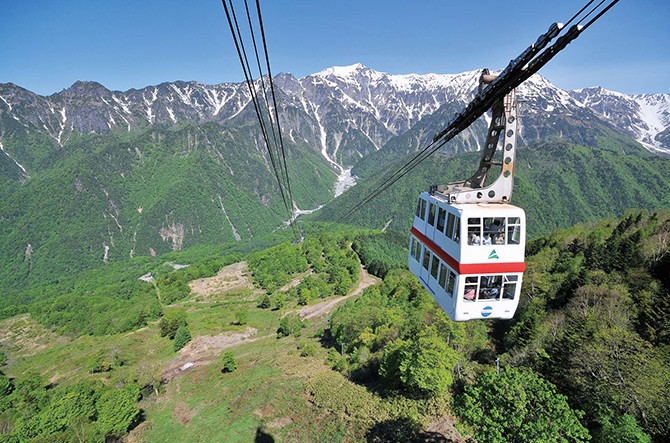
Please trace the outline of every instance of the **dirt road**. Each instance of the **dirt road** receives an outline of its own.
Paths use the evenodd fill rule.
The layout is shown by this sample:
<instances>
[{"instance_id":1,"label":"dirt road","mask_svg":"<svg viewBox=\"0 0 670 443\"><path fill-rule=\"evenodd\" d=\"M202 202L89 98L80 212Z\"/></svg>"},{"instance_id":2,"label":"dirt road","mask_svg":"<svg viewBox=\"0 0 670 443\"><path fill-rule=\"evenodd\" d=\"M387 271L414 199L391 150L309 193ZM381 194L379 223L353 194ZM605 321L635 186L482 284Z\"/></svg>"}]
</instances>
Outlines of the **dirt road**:
<instances>
[{"instance_id":1,"label":"dirt road","mask_svg":"<svg viewBox=\"0 0 670 443\"><path fill-rule=\"evenodd\" d=\"M312 319L326 314L333 310L335 306L351 297L356 296L362 293L364 289L377 283L381 280L380 279L369 274L367 272L362 266L360 269L360 277L358 286L351 293L346 296L328 300L312 305L308 305L298 310L298 312L303 319Z\"/></svg>"}]
</instances>

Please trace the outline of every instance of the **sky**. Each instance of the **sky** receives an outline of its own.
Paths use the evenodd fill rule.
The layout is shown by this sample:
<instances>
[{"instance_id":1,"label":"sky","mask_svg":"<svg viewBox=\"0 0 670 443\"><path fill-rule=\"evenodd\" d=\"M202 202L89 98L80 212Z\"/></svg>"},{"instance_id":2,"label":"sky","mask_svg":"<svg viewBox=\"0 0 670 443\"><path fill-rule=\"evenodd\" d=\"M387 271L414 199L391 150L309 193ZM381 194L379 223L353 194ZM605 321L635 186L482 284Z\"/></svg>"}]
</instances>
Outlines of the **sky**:
<instances>
[{"instance_id":1,"label":"sky","mask_svg":"<svg viewBox=\"0 0 670 443\"><path fill-rule=\"evenodd\" d=\"M50 95L69 87L78 80L99 82L111 90L125 91L177 80L214 84L244 81L221 0L0 0L0 83L11 82L42 95ZM533 42L554 22L565 22L585 4L587 0L514 0L510 1L474 0L461 1L445 0L261 0L262 13L273 76L283 71L299 78L333 66L345 66L359 62L372 69L393 74L424 73L453 74L482 68L501 69ZM666 0L621 0L614 7L539 72L551 82L564 89L598 86L624 93L670 93L670 3ZM243 0L233 0L238 16L243 16Z\"/></svg>"}]
</instances>

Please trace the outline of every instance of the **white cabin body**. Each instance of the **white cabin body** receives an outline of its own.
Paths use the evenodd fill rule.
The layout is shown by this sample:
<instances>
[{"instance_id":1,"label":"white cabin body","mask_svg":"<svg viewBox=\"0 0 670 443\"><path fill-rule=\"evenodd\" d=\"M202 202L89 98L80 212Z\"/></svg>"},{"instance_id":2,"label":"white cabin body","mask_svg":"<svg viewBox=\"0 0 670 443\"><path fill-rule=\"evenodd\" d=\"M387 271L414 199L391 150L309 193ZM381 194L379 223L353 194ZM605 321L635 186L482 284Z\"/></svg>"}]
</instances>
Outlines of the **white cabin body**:
<instances>
[{"instance_id":1,"label":"white cabin body","mask_svg":"<svg viewBox=\"0 0 670 443\"><path fill-rule=\"evenodd\" d=\"M524 209L508 204L498 203L458 203L450 204L438 194L424 192L420 195L411 232L409 248L409 268L452 320L459 321L489 318L508 319L512 317L518 305L525 263L524 258L526 235L525 230L526 222Z\"/></svg>"}]
</instances>

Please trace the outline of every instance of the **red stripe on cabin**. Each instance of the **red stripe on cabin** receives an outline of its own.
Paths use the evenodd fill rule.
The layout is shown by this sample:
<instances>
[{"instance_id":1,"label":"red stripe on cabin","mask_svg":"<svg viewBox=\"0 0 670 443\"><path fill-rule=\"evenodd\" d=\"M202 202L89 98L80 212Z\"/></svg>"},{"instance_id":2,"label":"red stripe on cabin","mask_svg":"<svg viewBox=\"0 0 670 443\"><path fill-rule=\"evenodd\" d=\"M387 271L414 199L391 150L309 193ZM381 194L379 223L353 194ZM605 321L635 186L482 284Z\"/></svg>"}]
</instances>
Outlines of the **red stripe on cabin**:
<instances>
[{"instance_id":1,"label":"red stripe on cabin","mask_svg":"<svg viewBox=\"0 0 670 443\"><path fill-rule=\"evenodd\" d=\"M525 262L482 263L462 264L452 257L441 248L414 227L411 228L411 233L416 237L436 255L460 274L484 274L503 273L524 272L526 267Z\"/></svg>"}]
</instances>

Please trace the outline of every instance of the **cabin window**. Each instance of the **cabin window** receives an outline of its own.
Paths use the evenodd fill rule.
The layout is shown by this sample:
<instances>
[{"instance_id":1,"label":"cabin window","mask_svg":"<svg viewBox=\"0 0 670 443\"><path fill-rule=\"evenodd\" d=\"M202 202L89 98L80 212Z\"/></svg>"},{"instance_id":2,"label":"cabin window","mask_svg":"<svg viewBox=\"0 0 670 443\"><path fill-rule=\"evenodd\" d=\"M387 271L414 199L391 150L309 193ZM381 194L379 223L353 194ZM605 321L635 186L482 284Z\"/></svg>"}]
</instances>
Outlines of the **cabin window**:
<instances>
[{"instance_id":1,"label":"cabin window","mask_svg":"<svg viewBox=\"0 0 670 443\"><path fill-rule=\"evenodd\" d=\"M521 223L519 217L487 217L483 218L468 218L468 245L495 245L520 244L521 238Z\"/></svg>"},{"instance_id":2,"label":"cabin window","mask_svg":"<svg viewBox=\"0 0 670 443\"><path fill-rule=\"evenodd\" d=\"M435 211L436 206L434 204L430 203L429 205L428 222L431 226L434 226L435 220L435 215L436 209Z\"/></svg>"},{"instance_id":3,"label":"cabin window","mask_svg":"<svg viewBox=\"0 0 670 443\"><path fill-rule=\"evenodd\" d=\"M460 218L457 217L456 220L456 224L455 228L453 232L453 239L456 243L460 243Z\"/></svg>"},{"instance_id":4,"label":"cabin window","mask_svg":"<svg viewBox=\"0 0 670 443\"><path fill-rule=\"evenodd\" d=\"M440 263L439 284L442 288L446 290L447 286L446 287L447 277L447 270L446 266L442 263Z\"/></svg>"},{"instance_id":5,"label":"cabin window","mask_svg":"<svg viewBox=\"0 0 670 443\"><path fill-rule=\"evenodd\" d=\"M481 245L481 237L482 229L481 218L468 218L468 245Z\"/></svg>"},{"instance_id":6,"label":"cabin window","mask_svg":"<svg viewBox=\"0 0 670 443\"><path fill-rule=\"evenodd\" d=\"M501 295L502 285L502 276L498 275L496 276L481 276L480 287L478 296L478 300L499 300Z\"/></svg>"},{"instance_id":7,"label":"cabin window","mask_svg":"<svg viewBox=\"0 0 670 443\"><path fill-rule=\"evenodd\" d=\"M505 300L513 300L515 296L518 280L518 276L514 275L487 275L483 276L474 276L466 277L465 284L464 299L473 301L476 300L482 301Z\"/></svg>"},{"instance_id":8,"label":"cabin window","mask_svg":"<svg viewBox=\"0 0 670 443\"><path fill-rule=\"evenodd\" d=\"M447 286L447 292L451 297L453 293L456 281L456 276L454 272L450 270L449 273L449 278Z\"/></svg>"},{"instance_id":9,"label":"cabin window","mask_svg":"<svg viewBox=\"0 0 670 443\"><path fill-rule=\"evenodd\" d=\"M439 266L440 262L437 256L433 255L432 257L431 272L431 276L436 279L438 278L438 274Z\"/></svg>"},{"instance_id":10,"label":"cabin window","mask_svg":"<svg viewBox=\"0 0 670 443\"><path fill-rule=\"evenodd\" d=\"M426 205L426 201L425 200L420 198L417 205L416 216L417 216L423 220L425 220Z\"/></svg>"},{"instance_id":11,"label":"cabin window","mask_svg":"<svg viewBox=\"0 0 670 443\"><path fill-rule=\"evenodd\" d=\"M438 210L437 229L442 232L444 231L446 212L447 211L443 208L438 208Z\"/></svg>"},{"instance_id":12,"label":"cabin window","mask_svg":"<svg viewBox=\"0 0 670 443\"><path fill-rule=\"evenodd\" d=\"M427 270L429 269L429 265L430 259L431 254L428 248L424 246L423 251L424 249L423 258L423 262L422 264L424 269Z\"/></svg>"},{"instance_id":13,"label":"cabin window","mask_svg":"<svg viewBox=\"0 0 670 443\"><path fill-rule=\"evenodd\" d=\"M455 217L454 214L450 213L449 212L448 216L446 229L445 234L447 237L452 238L454 225L454 221Z\"/></svg>"},{"instance_id":14,"label":"cabin window","mask_svg":"<svg viewBox=\"0 0 670 443\"><path fill-rule=\"evenodd\" d=\"M419 259L420 244L416 238L412 237L411 238L410 250L410 254L418 263Z\"/></svg>"},{"instance_id":15,"label":"cabin window","mask_svg":"<svg viewBox=\"0 0 670 443\"><path fill-rule=\"evenodd\" d=\"M465 281L464 290L464 294L463 299L469 301L474 301L478 292L478 283L479 277L466 277Z\"/></svg>"},{"instance_id":16,"label":"cabin window","mask_svg":"<svg viewBox=\"0 0 670 443\"><path fill-rule=\"evenodd\" d=\"M519 217L508 217L507 234L507 244L520 244L521 236L521 223Z\"/></svg>"},{"instance_id":17,"label":"cabin window","mask_svg":"<svg viewBox=\"0 0 670 443\"><path fill-rule=\"evenodd\" d=\"M500 245L506 244L505 237L505 225L506 217L497 217L493 218L489 217L484 219L484 236L482 239L482 244L487 245L495 244Z\"/></svg>"},{"instance_id":18,"label":"cabin window","mask_svg":"<svg viewBox=\"0 0 670 443\"><path fill-rule=\"evenodd\" d=\"M414 239L414 250L413 254L416 261L419 262L420 260L421 254L421 249L422 245L421 244L418 240Z\"/></svg>"},{"instance_id":19,"label":"cabin window","mask_svg":"<svg viewBox=\"0 0 670 443\"><path fill-rule=\"evenodd\" d=\"M508 300L513 300L515 296L516 292L516 288L518 280L518 276L514 275L510 275L508 276L504 276L503 279L504 280L502 294L502 298Z\"/></svg>"}]
</instances>

